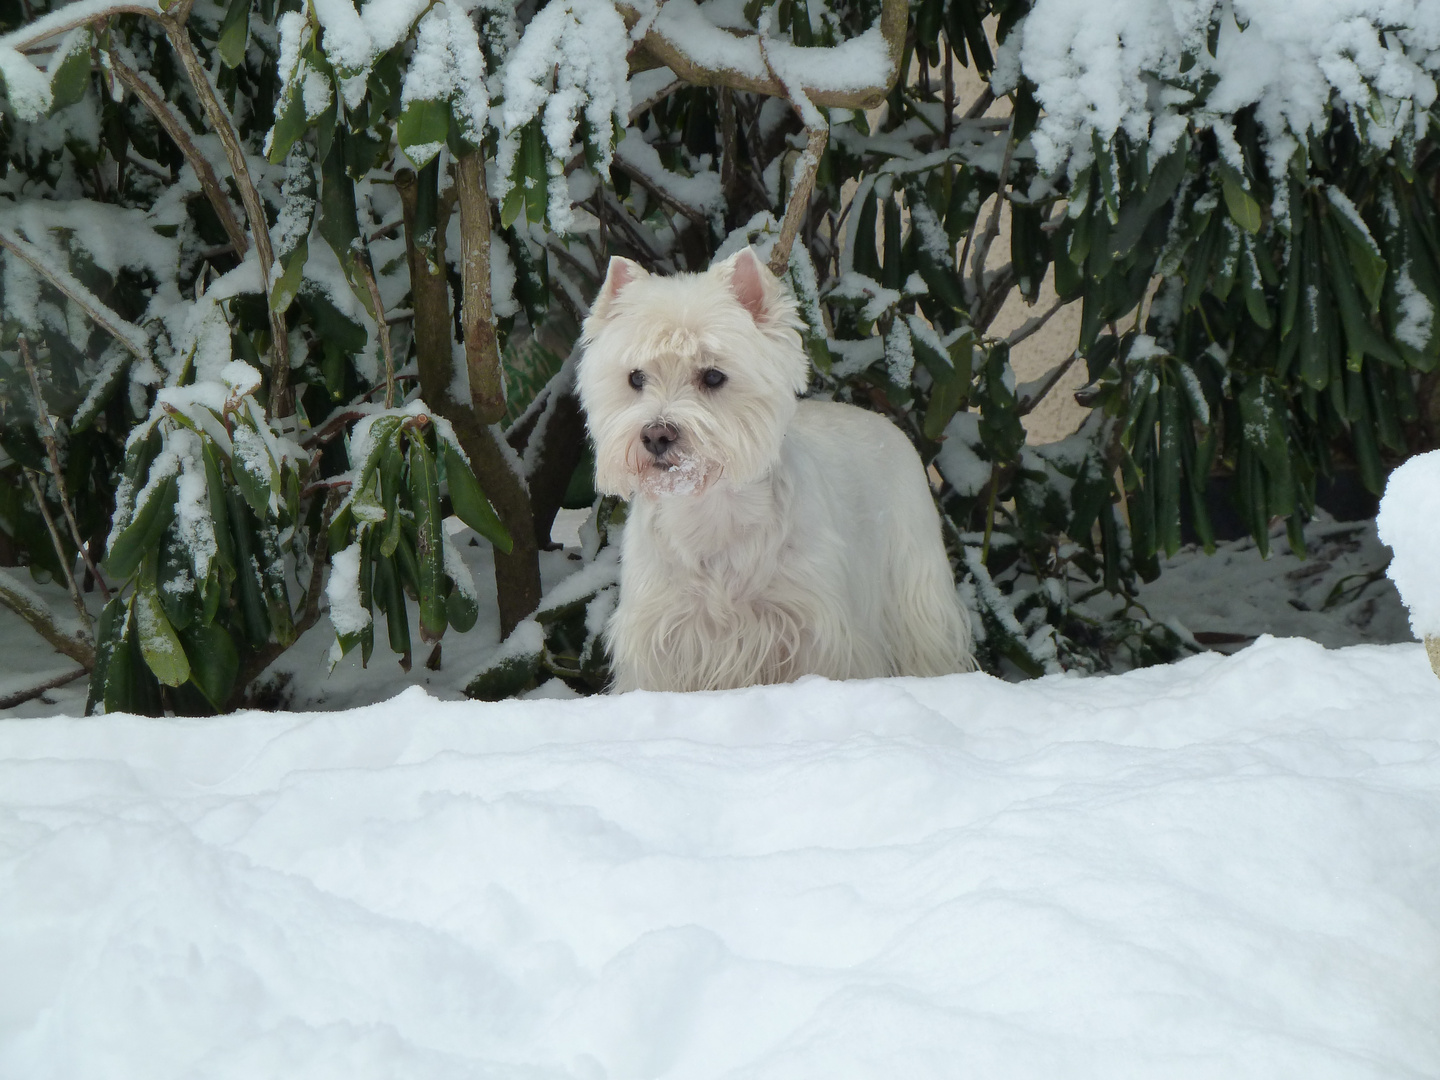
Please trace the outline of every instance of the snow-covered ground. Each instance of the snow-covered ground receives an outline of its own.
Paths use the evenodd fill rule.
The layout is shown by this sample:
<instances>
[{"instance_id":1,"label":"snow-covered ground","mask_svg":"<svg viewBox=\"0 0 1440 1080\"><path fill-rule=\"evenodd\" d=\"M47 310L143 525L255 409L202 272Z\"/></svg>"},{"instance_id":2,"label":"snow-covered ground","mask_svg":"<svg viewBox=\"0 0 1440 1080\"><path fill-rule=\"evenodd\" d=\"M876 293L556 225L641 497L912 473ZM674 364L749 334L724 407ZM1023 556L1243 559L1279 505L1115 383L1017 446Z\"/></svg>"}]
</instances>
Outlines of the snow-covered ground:
<instances>
[{"instance_id":1,"label":"snow-covered ground","mask_svg":"<svg viewBox=\"0 0 1440 1080\"><path fill-rule=\"evenodd\" d=\"M1260 558L1249 540L1223 545L1214 559L1184 551L1140 597L1148 610L1227 650L1120 676L1007 683L982 675L837 684L820 680L730 693L476 703L452 700L495 639L493 624L447 640L439 672L415 663L409 690L383 702L400 673L381 645L366 672L351 658L325 677L329 633L317 629L280 662L275 695L303 711L197 720L71 719L84 701L77 682L0 716L0 1078L197 1078L810 1078L1435 1077L1440 1071L1440 689L1420 647L1410 634L1371 524L1318 521L1308 531L1311 559ZM1 694L68 666L0 611ZM562 550L545 557L551 586L576 565ZM464 547L478 580L489 573L488 547Z\"/></svg>"},{"instance_id":2,"label":"snow-covered ground","mask_svg":"<svg viewBox=\"0 0 1440 1080\"><path fill-rule=\"evenodd\" d=\"M0 722L0 1076L47 1078L576 1077L1226 1078L1440 1076L1440 688L1418 644L1327 651L1308 641L1264 638L1246 650L1113 677L1007 683L982 675L840 684L820 680L738 692L482 704L438 701L414 687L388 703L341 713L245 714L213 720L37 719Z\"/></svg>"}]
</instances>

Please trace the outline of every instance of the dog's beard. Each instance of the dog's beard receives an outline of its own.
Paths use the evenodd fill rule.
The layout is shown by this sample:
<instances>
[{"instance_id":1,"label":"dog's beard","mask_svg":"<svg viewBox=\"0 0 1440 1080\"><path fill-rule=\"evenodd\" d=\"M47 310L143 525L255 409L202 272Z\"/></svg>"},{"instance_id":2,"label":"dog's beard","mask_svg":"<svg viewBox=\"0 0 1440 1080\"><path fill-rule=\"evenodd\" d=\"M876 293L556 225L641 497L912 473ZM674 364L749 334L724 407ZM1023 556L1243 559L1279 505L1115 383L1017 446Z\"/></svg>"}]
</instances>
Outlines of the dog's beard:
<instances>
[{"instance_id":1,"label":"dog's beard","mask_svg":"<svg viewBox=\"0 0 1440 1080\"><path fill-rule=\"evenodd\" d=\"M680 457L672 462L653 459L641 463L636 473L636 487L640 493L653 496L680 497L701 494L717 479L722 471L721 467L696 457Z\"/></svg>"}]
</instances>

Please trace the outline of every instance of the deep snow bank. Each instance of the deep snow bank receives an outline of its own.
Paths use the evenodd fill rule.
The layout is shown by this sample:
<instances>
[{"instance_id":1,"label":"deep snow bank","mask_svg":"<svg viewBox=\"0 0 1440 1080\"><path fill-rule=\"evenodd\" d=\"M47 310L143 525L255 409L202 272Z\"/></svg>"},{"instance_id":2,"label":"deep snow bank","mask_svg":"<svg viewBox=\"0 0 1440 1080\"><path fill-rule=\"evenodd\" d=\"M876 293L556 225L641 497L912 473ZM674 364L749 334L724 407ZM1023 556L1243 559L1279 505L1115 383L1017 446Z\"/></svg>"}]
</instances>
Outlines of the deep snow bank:
<instances>
[{"instance_id":1,"label":"deep snow bank","mask_svg":"<svg viewBox=\"0 0 1440 1080\"><path fill-rule=\"evenodd\" d=\"M1440 690L1419 645L1324 651L1307 641L1266 639L1231 659L1210 655L1113 678L1006 684L983 675L560 702L442 703L412 689L388 704L341 713L165 721L115 718L0 721L0 1077L46 1078L467 1077L1167 1077L1419 1077L1440 1072Z\"/></svg>"}]
</instances>

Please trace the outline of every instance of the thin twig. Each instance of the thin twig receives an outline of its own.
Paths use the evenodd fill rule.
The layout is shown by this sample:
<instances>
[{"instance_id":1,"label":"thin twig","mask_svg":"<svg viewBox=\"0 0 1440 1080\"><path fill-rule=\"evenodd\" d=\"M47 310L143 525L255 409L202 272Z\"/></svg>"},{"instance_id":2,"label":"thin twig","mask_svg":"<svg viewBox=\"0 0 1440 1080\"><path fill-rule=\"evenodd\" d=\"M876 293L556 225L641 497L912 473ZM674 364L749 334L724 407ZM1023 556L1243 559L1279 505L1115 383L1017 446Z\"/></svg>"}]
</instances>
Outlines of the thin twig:
<instances>
[{"instance_id":1,"label":"thin twig","mask_svg":"<svg viewBox=\"0 0 1440 1080\"><path fill-rule=\"evenodd\" d=\"M89 669L82 667L74 671L50 678L35 686L0 697L0 711L13 708L58 687L65 685L89 674Z\"/></svg>"},{"instance_id":2,"label":"thin twig","mask_svg":"<svg viewBox=\"0 0 1440 1080\"><path fill-rule=\"evenodd\" d=\"M1012 348L1035 334L1065 305L1066 301L1062 298L1056 300L1054 304L1043 313L1028 320L1006 338L1005 343Z\"/></svg>"},{"instance_id":3,"label":"thin twig","mask_svg":"<svg viewBox=\"0 0 1440 1080\"><path fill-rule=\"evenodd\" d=\"M981 93L971 105L964 116L965 120L974 120L980 118L997 99L991 87L987 84Z\"/></svg>"},{"instance_id":4,"label":"thin twig","mask_svg":"<svg viewBox=\"0 0 1440 1080\"><path fill-rule=\"evenodd\" d=\"M297 625L297 637L318 620L320 587L329 553L328 548L328 533L335 511L345 493L335 485L329 490L323 507L316 548L306 595L306 601Z\"/></svg>"},{"instance_id":5,"label":"thin twig","mask_svg":"<svg viewBox=\"0 0 1440 1080\"><path fill-rule=\"evenodd\" d=\"M43 492L35 478L36 474L27 468L24 471L50 535L74 605L80 617L82 627L87 637L93 639L93 633L89 614L74 578L71 566L72 559L67 557L61 537L46 503Z\"/></svg>"},{"instance_id":6,"label":"thin twig","mask_svg":"<svg viewBox=\"0 0 1440 1080\"><path fill-rule=\"evenodd\" d=\"M643 114L686 85L684 80L677 78L647 98L631 107L627 119L630 125L635 124Z\"/></svg>"},{"instance_id":7,"label":"thin twig","mask_svg":"<svg viewBox=\"0 0 1440 1080\"><path fill-rule=\"evenodd\" d=\"M771 252L769 268L778 278L787 271L792 246L807 213L818 167L828 141L828 120L817 108L802 86L786 78L772 63L767 42L769 15L768 8L757 37L761 56L769 73L785 91L785 96L798 115L806 132L806 149L794 164L791 180L791 192L779 235Z\"/></svg>"},{"instance_id":8,"label":"thin twig","mask_svg":"<svg viewBox=\"0 0 1440 1080\"><path fill-rule=\"evenodd\" d=\"M997 182L996 201L985 230L974 252L972 264L972 274L975 292L978 296L984 289L984 270L990 247L1000 231L1000 219L1005 200L1005 186L1008 180L1015 147L1015 140L1013 136L1007 137L1005 151Z\"/></svg>"},{"instance_id":9,"label":"thin twig","mask_svg":"<svg viewBox=\"0 0 1440 1080\"><path fill-rule=\"evenodd\" d=\"M588 267L577 257L563 246L561 241L551 233L546 236L546 247L549 252L568 264L582 276L589 287L598 287L602 280L602 276L594 270Z\"/></svg>"},{"instance_id":10,"label":"thin twig","mask_svg":"<svg viewBox=\"0 0 1440 1080\"><path fill-rule=\"evenodd\" d=\"M385 363L385 408L389 409L394 407L395 375L393 352L388 323L385 314L384 303L374 273L368 247L361 246L355 261L365 282L374 308L378 335Z\"/></svg>"},{"instance_id":11,"label":"thin twig","mask_svg":"<svg viewBox=\"0 0 1440 1080\"><path fill-rule=\"evenodd\" d=\"M179 149L194 171L201 187L215 211L236 254L243 259L250 244L214 169L195 143L187 124L176 112L149 79L123 61L114 47L108 58L110 66L122 82L148 109Z\"/></svg>"},{"instance_id":12,"label":"thin twig","mask_svg":"<svg viewBox=\"0 0 1440 1080\"><path fill-rule=\"evenodd\" d=\"M57 488L62 508L72 536L84 565L100 589L104 600L108 603L111 592L89 554L70 505L59 460L57 435L43 398L35 366L28 347L27 339L23 335L17 340L21 357L28 374L38 417L42 420L41 435L46 447L52 476Z\"/></svg>"},{"instance_id":13,"label":"thin twig","mask_svg":"<svg viewBox=\"0 0 1440 1080\"><path fill-rule=\"evenodd\" d=\"M733 92L727 88L721 88L720 94L721 142L721 175L722 195L726 206L732 204L737 171L737 125Z\"/></svg>"},{"instance_id":14,"label":"thin twig","mask_svg":"<svg viewBox=\"0 0 1440 1080\"><path fill-rule=\"evenodd\" d=\"M953 73L953 51L947 35L944 46L944 98L945 118L943 138L945 149L950 147L954 124L955 92Z\"/></svg>"},{"instance_id":15,"label":"thin twig","mask_svg":"<svg viewBox=\"0 0 1440 1080\"><path fill-rule=\"evenodd\" d=\"M168 184L173 183L173 177L169 170L134 153L128 153L125 158L126 163Z\"/></svg>"},{"instance_id":16,"label":"thin twig","mask_svg":"<svg viewBox=\"0 0 1440 1080\"><path fill-rule=\"evenodd\" d=\"M1055 387L1079 359L1081 355L1077 349L1065 360L1055 366L1045 377L1038 391L1034 397L1024 399L1017 404L1017 416L1027 416Z\"/></svg>"}]
</instances>

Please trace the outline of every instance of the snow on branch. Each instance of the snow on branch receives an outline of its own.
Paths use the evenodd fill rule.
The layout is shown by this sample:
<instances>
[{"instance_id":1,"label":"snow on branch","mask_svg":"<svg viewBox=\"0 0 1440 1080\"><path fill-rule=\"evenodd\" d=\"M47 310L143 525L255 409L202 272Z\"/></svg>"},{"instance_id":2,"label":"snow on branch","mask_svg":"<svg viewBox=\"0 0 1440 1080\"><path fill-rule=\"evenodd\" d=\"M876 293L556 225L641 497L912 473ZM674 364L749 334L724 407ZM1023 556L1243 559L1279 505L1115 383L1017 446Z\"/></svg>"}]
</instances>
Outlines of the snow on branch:
<instances>
[{"instance_id":1,"label":"snow on branch","mask_svg":"<svg viewBox=\"0 0 1440 1080\"><path fill-rule=\"evenodd\" d=\"M58 651L80 663L87 671L94 665L94 649L88 642L63 630L57 617L47 603L9 570L0 567L0 603L14 612Z\"/></svg>"},{"instance_id":2,"label":"snow on branch","mask_svg":"<svg viewBox=\"0 0 1440 1080\"><path fill-rule=\"evenodd\" d=\"M0 227L0 247L23 261L80 307L91 319L118 340L136 357L143 360L149 358L148 341L145 332L119 315L65 269L46 260L40 249L7 228Z\"/></svg>"},{"instance_id":3,"label":"snow on branch","mask_svg":"<svg viewBox=\"0 0 1440 1080\"><path fill-rule=\"evenodd\" d=\"M136 14L158 17L161 11L156 3L134 2L115 3L108 0L81 0L75 3L66 4L44 15L32 19L20 28L0 37L0 48L22 52L33 48L54 37L86 24L100 21L117 14Z\"/></svg>"},{"instance_id":4,"label":"snow on branch","mask_svg":"<svg viewBox=\"0 0 1440 1080\"><path fill-rule=\"evenodd\" d=\"M832 47L803 47L776 40L767 41L768 65L757 35L732 32L711 22L693 0L669 0L655 14L652 6L620 0L616 6L633 28L645 18L652 20L631 60L632 71L664 65L686 82L789 98L786 87L775 71L783 71L817 107L873 108L880 104L898 77L908 18L908 0L884 0L878 23L862 34Z\"/></svg>"}]
</instances>

